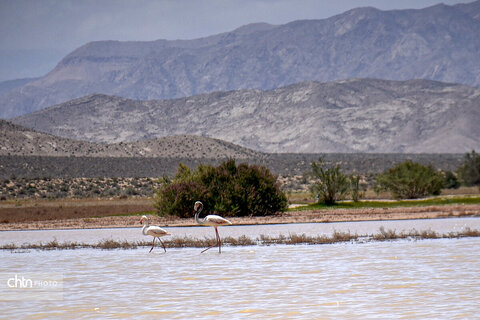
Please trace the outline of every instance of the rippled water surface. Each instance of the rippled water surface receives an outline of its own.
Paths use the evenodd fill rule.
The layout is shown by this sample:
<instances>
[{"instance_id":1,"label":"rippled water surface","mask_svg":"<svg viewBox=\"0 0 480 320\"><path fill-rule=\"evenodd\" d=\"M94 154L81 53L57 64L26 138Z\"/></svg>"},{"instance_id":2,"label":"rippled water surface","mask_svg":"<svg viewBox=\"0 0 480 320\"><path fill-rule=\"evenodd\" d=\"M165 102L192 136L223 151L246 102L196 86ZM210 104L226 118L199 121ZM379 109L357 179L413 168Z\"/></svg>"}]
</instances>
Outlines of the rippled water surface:
<instances>
[{"instance_id":1,"label":"rippled water surface","mask_svg":"<svg viewBox=\"0 0 480 320\"><path fill-rule=\"evenodd\" d=\"M361 235L377 234L380 227L394 230L398 233L411 231L413 228L419 231L430 230L440 233L459 232L468 228L480 230L480 218L449 218L447 219L390 220L386 221L344 222L336 223L308 223L261 225L236 225L219 228L220 236L227 236L238 237L245 235L254 239L262 235L273 236L295 234L305 234L313 236L322 235L331 235L334 231L345 232ZM95 243L105 239L110 239L118 241L138 241L151 240L151 236L146 238L142 235L140 224L138 228L87 229L59 230L13 231L0 231L0 245L9 244L45 243L54 240L60 243L66 242ZM215 238L213 227L195 227L165 227L173 236L182 237L187 236L197 238Z\"/></svg>"},{"instance_id":2,"label":"rippled water surface","mask_svg":"<svg viewBox=\"0 0 480 320\"><path fill-rule=\"evenodd\" d=\"M140 319L246 319L347 319L370 318L426 319L430 318L461 319L478 317L480 289L480 238L352 243L320 245L225 247L221 254L214 250L201 254L199 248L168 249L167 254L160 250L148 254L147 248L128 250L101 250L89 249L44 251L30 250L11 252L6 250L0 251L0 274L15 272L19 276L23 274L49 272L62 276L62 296L53 301L16 299L5 301L5 291L0 298L0 317L7 319L98 319L102 318L119 319L125 318Z\"/></svg>"}]
</instances>

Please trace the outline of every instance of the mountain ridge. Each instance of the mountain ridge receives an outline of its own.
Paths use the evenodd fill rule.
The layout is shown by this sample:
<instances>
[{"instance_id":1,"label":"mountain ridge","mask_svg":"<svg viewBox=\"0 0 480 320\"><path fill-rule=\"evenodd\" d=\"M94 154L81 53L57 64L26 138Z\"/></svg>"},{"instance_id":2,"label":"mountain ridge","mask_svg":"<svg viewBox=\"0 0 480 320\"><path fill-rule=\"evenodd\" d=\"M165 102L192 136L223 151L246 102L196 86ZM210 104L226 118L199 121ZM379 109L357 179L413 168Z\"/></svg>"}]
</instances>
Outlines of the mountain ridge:
<instances>
[{"instance_id":1,"label":"mountain ridge","mask_svg":"<svg viewBox=\"0 0 480 320\"><path fill-rule=\"evenodd\" d=\"M315 153L334 152L405 153L461 153L480 148L480 108L480 89L462 85L426 80L393 81L374 79L351 79L333 82L303 82L276 89L264 91L254 89L211 93L169 100L134 100L99 94L80 98L13 119L14 123L59 136L100 143L114 143L144 140L173 135L191 135L213 137L255 150L271 153Z\"/></svg>"},{"instance_id":2,"label":"mountain ridge","mask_svg":"<svg viewBox=\"0 0 480 320\"><path fill-rule=\"evenodd\" d=\"M88 43L70 53L48 74L19 88L12 90L0 97L1 112L0 117L11 118L96 92L141 100L178 98L209 92L248 89L268 90L303 81L320 81L324 82L353 78L375 78L395 80L405 80L418 78L480 86L480 18L480 1L451 6L439 5L421 9L383 11L373 8L357 8L329 18L318 20L300 20L280 25L256 24L241 27L232 31L193 40L159 40L148 42L136 42L100 41Z\"/></svg>"}]
</instances>

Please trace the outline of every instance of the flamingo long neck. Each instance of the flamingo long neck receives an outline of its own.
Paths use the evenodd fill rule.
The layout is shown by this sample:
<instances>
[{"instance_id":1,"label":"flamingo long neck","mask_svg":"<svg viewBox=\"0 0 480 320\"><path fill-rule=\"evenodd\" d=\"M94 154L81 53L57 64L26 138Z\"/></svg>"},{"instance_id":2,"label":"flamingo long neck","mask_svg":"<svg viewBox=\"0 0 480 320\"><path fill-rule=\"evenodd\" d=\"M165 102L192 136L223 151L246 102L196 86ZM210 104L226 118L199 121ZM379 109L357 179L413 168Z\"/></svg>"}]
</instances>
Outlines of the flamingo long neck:
<instances>
[{"instance_id":1,"label":"flamingo long neck","mask_svg":"<svg viewBox=\"0 0 480 320\"><path fill-rule=\"evenodd\" d=\"M147 235L146 232L146 230L149 226L148 220L144 220L143 224L142 233L143 235Z\"/></svg>"},{"instance_id":2,"label":"flamingo long neck","mask_svg":"<svg viewBox=\"0 0 480 320\"><path fill-rule=\"evenodd\" d=\"M203 206L199 206L201 207L196 211L195 215L195 219L198 224L204 224L206 218L201 219L200 220L199 215L203 208Z\"/></svg>"}]
</instances>

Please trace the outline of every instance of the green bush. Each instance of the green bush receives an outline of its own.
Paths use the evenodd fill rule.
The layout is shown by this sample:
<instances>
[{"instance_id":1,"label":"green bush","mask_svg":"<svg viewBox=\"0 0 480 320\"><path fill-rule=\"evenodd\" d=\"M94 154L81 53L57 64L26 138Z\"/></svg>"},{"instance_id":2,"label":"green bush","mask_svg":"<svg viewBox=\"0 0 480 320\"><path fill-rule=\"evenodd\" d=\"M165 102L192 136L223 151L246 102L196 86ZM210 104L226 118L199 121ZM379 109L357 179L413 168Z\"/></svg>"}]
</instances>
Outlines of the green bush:
<instances>
[{"instance_id":1,"label":"green bush","mask_svg":"<svg viewBox=\"0 0 480 320\"><path fill-rule=\"evenodd\" d=\"M444 184L444 178L442 174L438 172L431 166L425 166L418 163L408 160L388 170L382 174L377 175L374 189L377 192L384 191L389 191L395 199L411 199L418 198L430 195L439 195Z\"/></svg>"},{"instance_id":2,"label":"green bush","mask_svg":"<svg viewBox=\"0 0 480 320\"><path fill-rule=\"evenodd\" d=\"M344 198L345 194L349 191L350 182L347 176L341 172L339 164L332 168L326 168L322 158L321 157L317 163L313 161L311 165L312 169L311 176L313 177L314 181L310 189L313 195L318 199L318 203L323 203L327 205L332 205Z\"/></svg>"},{"instance_id":3,"label":"green bush","mask_svg":"<svg viewBox=\"0 0 480 320\"><path fill-rule=\"evenodd\" d=\"M473 149L471 153L466 153L465 155L463 164L459 167L457 171L459 177L463 184L467 186L480 185L480 155L476 154L476 153Z\"/></svg>"},{"instance_id":4,"label":"green bush","mask_svg":"<svg viewBox=\"0 0 480 320\"><path fill-rule=\"evenodd\" d=\"M460 183L454 173L450 171L446 171L445 174L445 180L444 187L448 189L457 189L460 187Z\"/></svg>"},{"instance_id":5,"label":"green bush","mask_svg":"<svg viewBox=\"0 0 480 320\"><path fill-rule=\"evenodd\" d=\"M210 213L216 213L225 216L247 216L251 215L262 216L273 214L286 209L287 201L285 194L279 188L276 177L265 167L245 164L236 165L235 160L228 160L215 167L207 165L202 165L192 172L187 166L180 164L175 177L171 180L167 178L163 179L163 185L154 198L154 205L160 215L174 215L182 217L192 217L193 203L197 200L202 201L205 207Z\"/></svg>"},{"instance_id":6,"label":"green bush","mask_svg":"<svg viewBox=\"0 0 480 320\"><path fill-rule=\"evenodd\" d=\"M206 193L206 189L200 184L196 182L181 182L183 181L164 185L159 192L157 192L154 198L154 206L159 214L160 215L170 215L174 214L182 218L192 217L193 203L199 199L203 199Z\"/></svg>"}]
</instances>

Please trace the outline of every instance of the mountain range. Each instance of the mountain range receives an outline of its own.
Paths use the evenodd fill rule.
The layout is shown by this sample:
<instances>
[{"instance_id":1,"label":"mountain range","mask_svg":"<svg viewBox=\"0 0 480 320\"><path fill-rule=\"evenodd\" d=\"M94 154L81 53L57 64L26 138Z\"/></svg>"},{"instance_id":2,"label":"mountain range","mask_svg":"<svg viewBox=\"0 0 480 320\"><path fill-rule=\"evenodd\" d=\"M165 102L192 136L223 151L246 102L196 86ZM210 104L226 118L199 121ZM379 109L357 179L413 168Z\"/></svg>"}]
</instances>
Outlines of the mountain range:
<instances>
[{"instance_id":1,"label":"mountain range","mask_svg":"<svg viewBox=\"0 0 480 320\"><path fill-rule=\"evenodd\" d=\"M303 20L280 25L271 25L262 23L243 26L233 31L193 40L161 40L146 42L100 41L88 43L69 54L48 74L25 84L16 83L16 87L0 94L0 117L6 119L29 113L49 106L96 93L143 100L180 98L211 92L247 89L269 90L300 82L311 81L323 82L354 78L376 78L394 80L425 79L476 86L480 84L480 0L471 3L449 6L441 4L418 10L401 10L383 11L372 8L358 8L323 20ZM359 146L345 150L370 150L372 146L362 147L362 141ZM322 143L311 142L319 146L301 147L306 150L318 148ZM214 93L209 99L222 94ZM305 114L305 122L311 117Z\"/></svg>"},{"instance_id":2,"label":"mountain range","mask_svg":"<svg viewBox=\"0 0 480 320\"><path fill-rule=\"evenodd\" d=\"M189 135L213 137L263 152L323 153L329 152L461 153L480 148L480 89L457 84L451 84L428 80L395 81L372 79L353 79L326 83L306 82L266 91L256 89L209 93L185 98L165 100L135 100L98 94L90 95L12 119L14 123L43 132L71 139L110 144L147 140L174 135Z\"/></svg>"}]
</instances>

